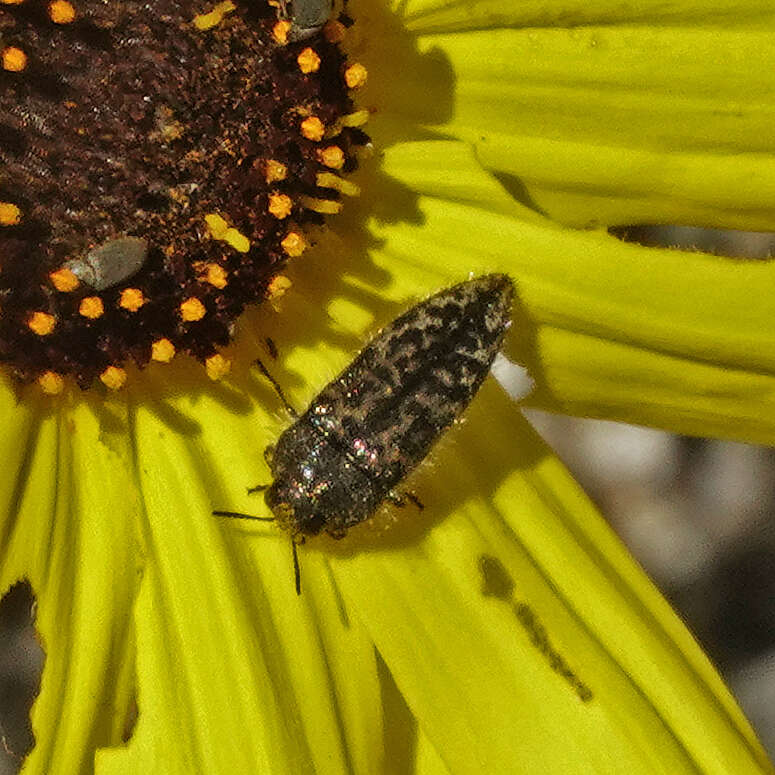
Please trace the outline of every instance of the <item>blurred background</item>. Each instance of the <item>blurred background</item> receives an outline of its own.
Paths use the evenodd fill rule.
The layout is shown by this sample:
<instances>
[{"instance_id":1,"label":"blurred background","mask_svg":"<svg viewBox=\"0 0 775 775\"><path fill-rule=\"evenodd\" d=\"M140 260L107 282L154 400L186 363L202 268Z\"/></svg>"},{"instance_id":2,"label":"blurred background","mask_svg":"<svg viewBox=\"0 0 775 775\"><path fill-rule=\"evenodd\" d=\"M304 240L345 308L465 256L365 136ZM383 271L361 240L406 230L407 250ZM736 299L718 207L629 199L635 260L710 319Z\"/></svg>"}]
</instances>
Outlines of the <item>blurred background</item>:
<instances>
[{"instance_id":1,"label":"blurred background","mask_svg":"<svg viewBox=\"0 0 775 775\"><path fill-rule=\"evenodd\" d=\"M583 420L530 412L529 419L560 456L615 530L690 629L722 675L771 755L775 760L775 450L750 445L681 437L655 430L594 420Z\"/></svg>"},{"instance_id":2,"label":"blurred background","mask_svg":"<svg viewBox=\"0 0 775 775\"><path fill-rule=\"evenodd\" d=\"M681 437L669 433L608 422L562 417L530 410L529 419L560 456L688 626L718 668L770 754L775 760L775 450L750 445ZM18 770L19 757L34 743L27 719L38 685L44 655L34 636L34 611L30 588L18 584L0 601L0 741L0 775L10 775ZM775 248L774 235L675 227L638 227L616 231L617 237L647 245L692 248L746 260L770 258Z\"/></svg>"}]
</instances>

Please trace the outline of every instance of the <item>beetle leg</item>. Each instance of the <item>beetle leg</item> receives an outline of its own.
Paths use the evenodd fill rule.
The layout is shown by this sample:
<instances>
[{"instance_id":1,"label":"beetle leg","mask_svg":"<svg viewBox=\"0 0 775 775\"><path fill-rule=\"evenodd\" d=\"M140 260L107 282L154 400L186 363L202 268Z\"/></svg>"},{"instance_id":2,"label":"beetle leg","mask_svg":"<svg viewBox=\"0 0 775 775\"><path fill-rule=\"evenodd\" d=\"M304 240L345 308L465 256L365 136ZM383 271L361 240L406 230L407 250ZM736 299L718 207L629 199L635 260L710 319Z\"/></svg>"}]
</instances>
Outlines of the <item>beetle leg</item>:
<instances>
[{"instance_id":1,"label":"beetle leg","mask_svg":"<svg viewBox=\"0 0 775 775\"><path fill-rule=\"evenodd\" d=\"M295 587L297 596L301 594L300 566L299 564L297 548L297 543L304 543L303 539L297 542L292 536L291 541L294 570Z\"/></svg>"}]
</instances>

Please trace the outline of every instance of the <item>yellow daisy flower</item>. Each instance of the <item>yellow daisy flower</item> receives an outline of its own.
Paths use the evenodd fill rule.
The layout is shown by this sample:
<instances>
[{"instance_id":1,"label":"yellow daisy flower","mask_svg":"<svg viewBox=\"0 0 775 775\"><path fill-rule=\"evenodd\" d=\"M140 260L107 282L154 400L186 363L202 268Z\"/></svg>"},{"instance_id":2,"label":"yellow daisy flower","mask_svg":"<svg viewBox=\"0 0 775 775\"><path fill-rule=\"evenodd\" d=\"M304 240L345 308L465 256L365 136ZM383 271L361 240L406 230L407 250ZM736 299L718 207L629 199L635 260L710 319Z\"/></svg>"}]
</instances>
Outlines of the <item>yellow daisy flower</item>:
<instances>
[{"instance_id":1,"label":"yellow daisy flower","mask_svg":"<svg viewBox=\"0 0 775 775\"><path fill-rule=\"evenodd\" d=\"M36 626L45 655L40 692L30 715L36 742L24 765L26 773L237 773L773 772L772 766L712 666L576 485L491 379L411 483L427 508L378 516L338 541L317 537L300 548L303 594L295 595L289 538L274 525L218 520L213 509L266 514L262 499L245 491L269 478L262 452L290 423L271 384L250 364L260 356L296 407L303 409L376 330L418 300L473 273L506 272L518 295L506 354L528 367L537 385L530 402L545 408L650 424L690 433L773 441L773 266L622 244L604 228L641 221L772 229L772 211L772 10L759 0L742 0L723 10L692 1L510 3L505 0L353 0L323 21L314 2L129 2L0 0L0 354L6 377L0 393L6 475L0 479L0 591L27 578L37 599Z\"/></svg>"}]
</instances>

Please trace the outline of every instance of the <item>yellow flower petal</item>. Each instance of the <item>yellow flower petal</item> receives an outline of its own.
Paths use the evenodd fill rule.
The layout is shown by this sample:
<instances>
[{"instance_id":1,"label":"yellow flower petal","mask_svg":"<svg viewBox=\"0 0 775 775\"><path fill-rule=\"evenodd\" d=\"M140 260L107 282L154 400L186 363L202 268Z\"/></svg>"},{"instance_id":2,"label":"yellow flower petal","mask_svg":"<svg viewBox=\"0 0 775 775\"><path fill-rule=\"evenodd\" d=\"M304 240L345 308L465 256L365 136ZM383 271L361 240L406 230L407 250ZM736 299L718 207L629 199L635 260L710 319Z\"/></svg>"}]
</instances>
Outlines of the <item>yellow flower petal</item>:
<instances>
[{"instance_id":1,"label":"yellow flower petal","mask_svg":"<svg viewBox=\"0 0 775 775\"><path fill-rule=\"evenodd\" d=\"M564 230L529 213L525 223L516 218L520 210L513 204L511 218L497 211L503 203L488 177L478 183L475 163L464 146L446 149L453 170L461 171L469 158L466 176L491 212L467 205L453 176L429 174L424 181L415 162L433 153L425 148L433 143L406 144L386 153L385 171L400 182L405 174L416 192L421 224L375 218L369 226L380 247L372 251L373 261L385 268L403 260L406 267L423 267L422 287L432 289L472 272L505 271L515 279L518 299L515 323L509 342L512 358L528 366L538 386L530 402L549 409L658 426L692 434L773 443L775 433L775 299L760 290L775 284L775 263L744 262L707 255L627 245L602 232ZM386 293L409 294L419 283L400 271L393 276L399 287Z\"/></svg>"},{"instance_id":2,"label":"yellow flower petal","mask_svg":"<svg viewBox=\"0 0 775 775\"><path fill-rule=\"evenodd\" d=\"M133 695L131 612L136 582L135 516L138 506L127 457L101 436L98 422L85 405L42 418L32 409L15 403L11 390L0 388L0 401L5 430L3 446L4 476L0 478L0 533L4 536L0 571L0 594L20 578L28 578L37 600L36 626L45 656L40 693L33 707L31 718L36 743L26 763L25 772L85 772L91 769L95 745L119 745Z\"/></svg>"},{"instance_id":3,"label":"yellow flower petal","mask_svg":"<svg viewBox=\"0 0 775 775\"><path fill-rule=\"evenodd\" d=\"M510 4L489 0L469 3L417 2L400 6L404 21L417 37L416 47L406 45L399 33L387 35L355 52L371 72L382 72L364 86L364 101L382 106L369 127L377 142L394 137L394 121L405 125L410 117L419 126L472 143L482 164L503 177L518 198L559 221L579 227L636 223L677 223L772 231L775 194L775 112L765 98L775 90L775 75L768 43L771 31L761 2L740 3L734 11L688 3L663 4L648 2L629 11L613 4L564 3L552 12L540 4Z\"/></svg>"},{"instance_id":4,"label":"yellow flower petal","mask_svg":"<svg viewBox=\"0 0 775 775\"><path fill-rule=\"evenodd\" d=\"M266 475L261 442L254 429L276 424L263 410L253 409L247 417L227 412L216 398L180 399L174 404L181 417L197 417L199 444L172 432L148 409L139 410L136 420L141 479L147 510L146 534L149 560L135 614L138 636L139 719L128 748L99 752L101 775L154 768L163 759L166 773L275 770L285 772L378 772L382 770L380 702L374 650L358 621L344 615L324 559L311 554L303 558L304 596L296 597L289 537L273 526L214 518L213 507L237 506L262 511L263 499L245 495L245 487ZM236 724L239 728L239 745L234 745ZM218 664L217 679L213 681L213 665Z\"/></svg>"},{"instance_id":5,"label":"yellow flower petal","mask_svg":"<svg viewBox=\"0 0 775 775\"><path fill-rule=\"evenodd\" d=\"M374 534L362 528L332 548L331 565L349 608L356 609L420 724L452 772L510 772L517 761L524 772L710 772L770 772L767 759L735 703L696 644L562 468L493 384L474 401L464 425L455 428L430 463L409 485L425 504L423 513L402 509L391 532Z\"/></svg>"}]
</instances>

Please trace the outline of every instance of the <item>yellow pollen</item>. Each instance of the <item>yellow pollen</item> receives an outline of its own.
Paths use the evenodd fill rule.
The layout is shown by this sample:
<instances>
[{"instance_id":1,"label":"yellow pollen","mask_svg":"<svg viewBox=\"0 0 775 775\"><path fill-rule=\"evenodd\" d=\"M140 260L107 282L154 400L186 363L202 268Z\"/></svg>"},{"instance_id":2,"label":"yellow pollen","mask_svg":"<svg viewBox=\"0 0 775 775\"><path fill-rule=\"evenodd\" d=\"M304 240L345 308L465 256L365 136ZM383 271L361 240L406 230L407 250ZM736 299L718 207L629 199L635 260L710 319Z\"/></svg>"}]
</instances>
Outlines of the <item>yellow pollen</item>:
<instances>
[{"instance_id":1,"label":"yellow pollen","mask_svg":"<svg viewBox=\"0 0 775 775\"><path fill-rule=\"evenodd\" d=\"M96 319L102 316L104 312L104 306L101 298L97 296L92 296L83 298L79 307L79 313L84 317L91 319Z\"/></svg>"},{"instance_id":2,"label":"yellow pollen","mask_svg":"<svg viewBox=\"0 0 775 775\"><path fill-rule=\"evenodd\" d=\"M250 249L251 244L248 238L235 228L229 228L226 232L223 239L240 253L247 253Z\"/></svg>"},{"instance_id":3,"label":"yellow pollen","mask_svg":"<svg viewBox=\"0 0 775 775\"><path fill-rule=\"evenodd\" d=\"M305 208L323 214L336 214L340 212L342 208L342 204L338 201L315 198L306 196L302 196L299 201Z\"/></svg>"},{"instance_id":4,"label":"yellow pollen","mask_svg":"<svg viewBox=\"0 0 775 775\"><path fill-rule=\"evenodd\" d=\"M145 304L146 300L142 291L136 288L126 288L121 293L119 302L119 306L131 312L135 312L138 310Z\"/></svg>"},{"instance_id":5,"label":"yellow pollen","mask_svg":"<svg viewBox=\"0 0 775 775\"><path fill-rule=\"evenodd\" d=\"M168 123L163 123L160 128L160 137L163 142L169 143L180 138L183 134L185 129L182 123L178 121L173 120ZM169 195L176 196L180 202L183 198L178 191L171 190Z\"/></svg>"},{"instance_id":6,"label":"yellow pollen","mask_svg":"<svg viewBox=\"0 0 775 775\"><path fill-rule=\"evenodd\" d=\"M267 289L268 298L272 301L276 300L282 297L292 285L291 279L283 275L276 275L271 281Z\"/></svg>"},{"instance_id":7,"label":"yellow pollen","mask_svg":"<svg viewBox=\"0 0 775 775\"><path fill-rule=\"evenodd\" d=\"M53 332L56 325L56 320L53 315L41 311L37 311L32 313L27 323L28 328L34 333L40 336L45 336L49 335Z\"/></svg>"},{"instance_id":8,"label":"yellow pollen","mask_svg":"<svg viewBox=\"0 0 775 775\"><path fill-rule=\"evenodd\" d=\"M4 70L11 72L21 72L26 68L27 62L27 57L23 50L13 46L9 46L2 51L2 65Z\"/></svg>"},{"instance_id":9,"label":"yellow pollen","mask_svg":"<svg viewBox=\"0 0 775 775\"><path fill-rule=\"evenodd\" d=\"M64 380L62 376L52 371L46 371L38 377L38 383L45 394L50 395L58 395L63 391L64 385Z\"/></svg>"},{"instance_id":10,"label":"yellow pollen","mask_svg":"<svg viewBox=\"0 0 775 775\"><path fill-rule=\"evenodd\" d=\"M328 172L322 172L317 174L316 178L316 182L319 187L334 189L347 196L358 196L360 193L360 189L355 183Z\"/></svg>"},{"instance_id":11,"label":"yellow pollen","mask_svg":"<svg viewBox=\"0 0 775 775\"><path fill-rule=\"evenodd\" d=\"M57 291L64 292L71 292L79 287L80 282L75 274L70 270L64 267L50 273L49 278L52 284Z\"/></svg>"},{"instance_id":12,"label":"yellow pollen","mask_svg":"<svg viewBox=\"0 0 775 775\"><path fill-rule=\"evenodd\" d=\"M323 34L328 42L334 44L340 43L345 39L346 29L342 23L336 20L330 20L324 25Z\"/></svg>"},{"instance_id":13,"label":"yellow pollen","mask_svg":"<svg viewBox=\"0 0 775 775\"><path fill-rule=\"evenodd\" d=\"M48 13L50 18L54 23L61 24L68 24L73 22L76 17L75 9L71 3L66 0L53 0L48 7Z\"/></svg>"},{"instance_id":14,"label":"yellow pollen","mask_svg":"<svg viewBox=\"0 0 775 775\"><path fill-rule=\"evenodd\" d=\"M274 26L272 30L272 34L276 42L281 45L286 45L288 42L288 34L292 27L292 23L287 20L279 20Z\"/></svg>"},{"instance_id":15,"label":"yellow pollen","mask_svg":"<svg viewBox=\"0 0 775 775\"><path fill-rule=\"evenodd\" d=\"M201 31L205 31L214 27L221 23L225 16L237 8L231 0L227 0L219 3L209 13L203 14L199 14L194 17L193 23L196 28Z\"/></svg>"},{"instance_id":16,"label":"yellow pollen","mask_svg":"<svg viewBox=\"0 0 775 775\"><path fill-rule=\"evenodd\" d=\"M314 115L303 120L300 127L302 135L308 139L316 142L322 140L325 133L325 128L321 120Z\"/></svg>"},{"instance_id":17,"label":"yellow pollen","mask_svg":"<svg viewBox=\"0 0 775 775\"><path fill-rule=\"evenodd\" d=\"M338 120L342 127L359 127L364 125L368 122L370 115L368 110L364 109L343 116Z\"/></svg>"},{"instance_id":18,"label":"yellow pollen","mask_svg":"<svg viewBox=\"0 0 775 775\"><path fill-rule=\"evenodd\" d=\"M345 82L348 88L352 89L356 89L362 86L366 83L368 74L366 69L361 63L355 63L347 68L344 74Z\"/></svg>"},{"instance_id":19,"label":"yellow pollen","mask_svg":"<svg viewBox=\"0 0 775 775\"><path fill-rule=\"evenodd\" d=\"M288 170L286 165L278 161L269 159L266 163L265 174L265 179L268 184L284 180L287 176Z\"/></svg>"},{"instance_id":20,"label":"yellow pollen","mask_svg":"<svg viewBox=\"0 0 775 775\"><path fill-rule=\"evenodd\" d=\"M310 74L319 70L321 62L319 55L310 47L306 47L297 57L297 62L302 73L306 74Z\"/></svg>"},{"instance_id":21,"label":"yellow pollen","mask_svg":"<svg viewBox=\"0 0 775 775\"><path fill-rule=\"evenodd\" d=\"M345 160L345 156L343 151L339 146L331 145L317 151L317 156L320 163L327 167L334 169L340 169L344 166Z\"/></svg>"},{"instance_id":22,"label":"yellow pollen","mask_svg":"<svg viewBox=\"0 0 775 775\"><path fill-rule=\"evenodd\" d=\"M291 213L293 204L291 197L285 194L277 193L271 193L269 199L268 210L270 214L279 219L284 219Z\"/></svg>"},{"instance_id":23,"label":"yellow pollen","mask_svg":"<svg viewBox=\"0 0 775 775\"><path fill-rule=\"evenodd\" d=\"M235 227L229 227L227 221L221 216L214 213L205 215L205 220L211 235L215 239L226 242L238 251L244 253L249 252L251 244L248 238L240 232Z\"/></svg>"},{"instance_id":24,"label":"yellow pollen","mask_svg":"<svg viewBox=\"0 0 775 775\"><path fill-rule=\"evenodd\" d=\"M208 263L202 267L202 270L199 275L199 279L219 289L223 289L228 284L228 273L226 269L220 265L215 263Z\"/></svg>"},{"instance_id":25,"label":"yellow pollen","mask_svg":"<svg viewBox=\"0 0 775 775\"><path fill-rule=\"evenodd\" d=\"M100 379L106 387L112 390L117 390L124 386L127 378L127 374L125 370L119 367L113 366L109 366L100 374Z\"/></svg>"},{"instance_id":26,"label":"yellow pollen","mask_svg":"<svg viewBox=\"0 0 775 775\"><path fill-rule=\"evenodd\" d=\"M21 210L16 204L0 201L0 225L7 226L17 225L21 220Z\"/></svg>"},{"instance_id":27,"label":"yellow pollen","mask_svg":"<svg viewBox=\"0 0 775 775\"><path fill-rule=\"evenodd\" d=\"M203 303L196 297L191 297L180 304L180 313L184 322L192 322L200 320L206 315L206 309Z\"/></svg>"},{"instance_id":28,"label":"yellow pollen","mask_svg":"<svg viewBox=\"0 0 775 775\"><path fill-rule=\"evenodd\" d=\"M333 137L337 135L346 127L359 127L364 125L368 122L370 115L368 110L364 109L353 113L341 116L326 132L326 137Z\"/></svg>"},{"instance_id":29,"label":"yellow pollen","mask_svg":"<svg viewBox=\"0 0 775 775\"><path fill-rule=\"evenodd\" d=\"M212 237L218 240L223 240L225 235L228 230L228 222L218 214L212 213L205 215L205 221Z\"/></svg>"},{"instance_id":30,"label":"yellow pollen","mask_svg":"<svg viewBox=\"0 0 775 775\"><path fill-rule=\"evenodd\" d=\"M16 5L20 4L25 1L23 0L0 0L0 4L11 5Z\"/></svg>"},{"instance_id":31,"label":"yellow pollen","mask_svg":"<svg viewBox=\"0 0 775 775\"><path fill-rule=\"evenodd\" d=\"M220 354L217 353L206 359L205 363L206 373L211 380L217 381L227 374L231 368L231 361Z\"/></svg>"},{"instance_id":32,"label":"yellow pollen","mask_svg":"<svg viewBox=\"0 0 775 775\"><path fill-rule=\"evenodd\" d=\"M289 257L298 257L303 253L307 246L304 236L297 232L293 231L288 233L281 243L282 248Z\"/></svg>"},{"instance_id":33,"label":"yellow pollen","mask_svg":"<svg viewBox=\"0 0 775 775\"><path fill-rule=\"evenodd\" d=\"M164 363L169 363L173 358L176 352L173 344L168 338L163 338L153 342L151 356L152 360Z\"/></svg>"}]
</instances>

